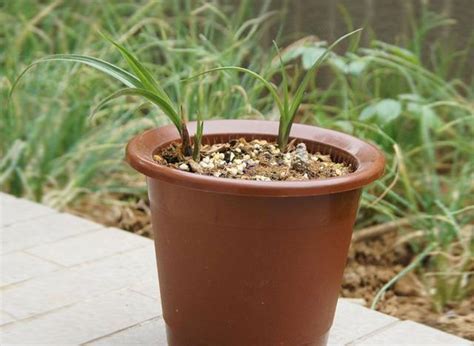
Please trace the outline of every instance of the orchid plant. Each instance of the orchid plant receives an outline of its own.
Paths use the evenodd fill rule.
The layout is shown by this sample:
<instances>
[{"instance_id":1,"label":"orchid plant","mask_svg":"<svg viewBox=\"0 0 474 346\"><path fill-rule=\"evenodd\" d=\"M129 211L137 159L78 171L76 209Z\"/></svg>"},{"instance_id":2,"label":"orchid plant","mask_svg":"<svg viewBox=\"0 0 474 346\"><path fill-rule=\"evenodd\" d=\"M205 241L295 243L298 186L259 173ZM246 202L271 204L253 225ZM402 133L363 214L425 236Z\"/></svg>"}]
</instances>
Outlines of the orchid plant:
<instances>
[{"instance_id":1,"label":"orchid plant","mask_svg":"<svg viewBox=\"0 0 474 346\"><path fill-rule=\"evenodd\" d=\"M113 64L98 58L84 55L72 54L59 54L44 57L30 64L19 76L13 85L10 94L27 71L37 64L54 61L68 61L87 65L107 74L122 83L125 87L113 93L101 101L92 111L91 116L108 102L119 97L131 95L144 97L162 110L176 128L181 138L181 154L188 157L192 156L198 162L200 155L200 149L203 133L203 120L198 113L196 132L192 143L187 129L183 107L174 102L155 78L149 69L131 52L122 45L106 35L103 35L120 53L131 71L127 71ZM362 30L358 29L341 37L328 47L323 54L319 56L305 75L291 99L288 80L289 76L284 67L278 47L275 45L279 56L280 68L282 79L282 95L281 97L276 86L259 74L246 68L234 66L224 66L208 70L189 78L190 80L202 75L217 71L236 71L245 73L262 82L271 95L279 111L279 129L277 143L282 151L286 151L292 125L308 84L318 69L334 47L346 38Z\"/></svg>"}]
</instances>

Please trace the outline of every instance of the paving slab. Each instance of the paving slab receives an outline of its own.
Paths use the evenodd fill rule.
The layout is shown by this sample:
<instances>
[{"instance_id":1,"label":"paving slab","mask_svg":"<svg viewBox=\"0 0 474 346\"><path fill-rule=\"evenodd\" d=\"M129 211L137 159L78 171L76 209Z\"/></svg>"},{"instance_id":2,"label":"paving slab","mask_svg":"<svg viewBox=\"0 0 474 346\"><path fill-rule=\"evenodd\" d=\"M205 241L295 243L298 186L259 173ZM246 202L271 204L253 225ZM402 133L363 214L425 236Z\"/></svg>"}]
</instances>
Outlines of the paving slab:
<instances>
[{"instance_id":1,"label":"paving slab","mask_svg":"<svg viewBox=\"0 0 474 346\"><path fill-rule=\"evenodd\" d=\"M77 266L64 269L33 278L24 282L7 286L1 289L3 300L3 310L20 319L27 318L69 305L91 297L115 290L128 287L140 281L144 280L156 270L153 245L151 241L148 246Z\"/></svg>"},{"instance_id":2,"label":"paving slab","mask_svg":"<svg viewBox=\"0 0 474 346\"><path fill-rule=\"evenodd\" d=\"M472 346L473 342L461 338L421 324L411 321L401 321L377 332L369 335L355 342L351 343L351 345L377 345L381 346L390 345L404 346L417 345L446 345L461 346L468 345Z\"/></svg>"},{"instance_id":3,"label":"paving slab","mask_svg":"<svg viewBox=\"0 0 474 346\"><path fill-rule=\"evenodd\" d=\"M157 274L153 275L152 274L151 280L147 280L134 284L129 288L132 290L150 297L158 301L161 301L160 292L158 282Z\"/></svg>"},{"instance_id":4,"label":"paving slab","mask_svg":"<svg viewBox=\"0 0 474 346\"><path fill-rule=\"evenodd\" d=\"M29 248L49 243L72 236L86 232L104 228L103 226L88 220L68 214L55 212L51 214L28 220L23 220L7 226L2 226L1 234L2 236L0 251L3 254L15 251L25 250Z\"/></svg>"},{"instance_id":5,"label":"paving slab","mask_svg":"<svg viewBox=\"0 0 474 346\"><path fill-rule=\"evenodd\" d=\"M85 344L88 345L111 345L109 346L118 345L147 345L166 346L167 344L164 320L160 317L152 319L113 334Z\"/></svg>"},{"instance_id":6,"label":"paving slab","mask_svg":"<svg viewBox=\"0 0 474 346\"><path fill-rule=\"evenodd\" d=\"M63 267L32 255L22 252L16 252L0 256L0 265L1 269L0 278L0 287L26 280L44 274L61 269Z\"/></svg>"},{"instance_id":7,"label":"paving slab","mask_svg":"<svg viewBox=\"0 0 474 346\"><path fill-rule=\"evenodd\" d=\"M91 299L83 301L76 304L25 320L20 323L11 323L3 326L1 332L2 344L12 344L19 341L28 344L38 343L43 344L80 344L89 341L125 328L156 316L158 302L141 294L132 291L128 289L112 292Z\"/></svg>"},{"instance_id":8,"label":"paving slab","mask_svg":"<svg viewBox=\"0 0 474 346\"><path fill-rule=\"evenodd\" d=\"M5 312L0 310L0 326L2 325L16 321L16 318L13 316Z\"/></svg>"},{"instance_id":9,"label":"paving slab","mask_svg":"<svg viewBox=\"0 0 474 346\"><path fill-rule=\"evenodd\" d=\"M353 303L348 302L343 299L339 299L333 325L330 331L329 339L329 343L333 345L342 345L378 330L392 324L398 320L397 318L374 311Z\"/></svg>"},{"instance_id":10,"label":"paving slab","mask_svg":"<svg viewBox=\"0 0 474 346\"><path fill-rule=\"evenodd\" d=\"M71 266L102 258L117 253L126 251L144 246L149 245L149 241L145 238L132 233L116 229L104 229L97 230L86 234L67 238L56 242L37 246L26 250L26 252L59 264L66 266Z\"/></svg>"},{"instance_id":11,"label":"paving slab","mask_svg":"<svg viewBox=\"0 0 474 346\"><path fill-rule=\"evenodd\" d=\"M7 194L0 192L0 226L7 226L18 222L37 218L39 217L57 213L57 211L51 208L23 199L17 198Z\"/></svg>"}]
</instances>

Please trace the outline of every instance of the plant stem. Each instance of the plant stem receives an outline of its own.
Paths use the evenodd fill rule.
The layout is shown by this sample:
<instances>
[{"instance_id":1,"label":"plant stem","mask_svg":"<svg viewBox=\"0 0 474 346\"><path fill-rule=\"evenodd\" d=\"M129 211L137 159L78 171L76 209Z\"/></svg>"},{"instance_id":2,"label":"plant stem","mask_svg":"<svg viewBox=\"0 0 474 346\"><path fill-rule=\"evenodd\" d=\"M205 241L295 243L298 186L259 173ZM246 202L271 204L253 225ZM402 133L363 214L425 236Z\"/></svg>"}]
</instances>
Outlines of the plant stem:
<instances>
[{"instance_id":1,"label":"plant stem","mask_svg":"<svg viewBox=\"0 0 474 346\"><path fill-rule=\"evenodd\" d=\"M183 119L181 127L181 134L180 132L182 143L182 154L185 156L191 156L193 152L192 149L188 130L186 124Z\"/></svg>"}]
</instances>

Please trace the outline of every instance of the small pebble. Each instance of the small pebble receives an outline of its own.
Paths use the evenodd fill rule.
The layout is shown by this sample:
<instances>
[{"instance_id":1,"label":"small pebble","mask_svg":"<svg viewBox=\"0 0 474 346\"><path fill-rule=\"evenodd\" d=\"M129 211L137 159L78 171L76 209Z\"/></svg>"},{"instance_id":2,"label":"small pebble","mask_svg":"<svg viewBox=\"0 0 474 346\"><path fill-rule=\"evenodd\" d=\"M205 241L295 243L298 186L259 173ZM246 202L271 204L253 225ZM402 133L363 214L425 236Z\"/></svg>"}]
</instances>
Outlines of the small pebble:
<instances>
[{"instance_id":1,"label":"small pebble","mask_svg":"<svg viewBox=\"0 0 474 346\"><path fill-rule=\"evenodd\" d=\"M297 159L301 160L302 162L307 163L308 161L309 154L308 154L306 146L304 143L299 143L296 147L295 151L295 155Z\"/></svg>"},{"instance_id":2,"label":"small pebble","mask_svg":"<svg viewBox=\"0 0 474 346\"><path fill-rule=\"evenodd\" d=\"M190 171L189 166L187 164L183 163L184 164L179 165L179 169L183 171Z\"/></svg>"},{"instance_id":3,"label":"small pebble","mask_svg":"<svg viewBox=\"0 0 474 346\"><path fill-rule=\"evenodd\" d=\"M278 148L273 148L275 149L271 149L271 153L274 155L280 154L280 149Z\"/></svg>"}]
</instances>

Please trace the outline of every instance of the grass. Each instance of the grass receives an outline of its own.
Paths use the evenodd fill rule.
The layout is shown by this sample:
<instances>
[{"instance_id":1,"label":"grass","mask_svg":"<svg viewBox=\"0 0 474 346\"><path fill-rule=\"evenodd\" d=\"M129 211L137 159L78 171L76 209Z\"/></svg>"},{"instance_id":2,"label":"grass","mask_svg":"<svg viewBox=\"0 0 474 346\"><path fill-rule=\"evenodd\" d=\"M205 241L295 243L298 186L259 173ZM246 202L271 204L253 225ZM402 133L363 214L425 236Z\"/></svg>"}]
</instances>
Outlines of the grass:
<instances>
[{"instance_id":1,"label":"grass","mask_svg":"<svg viewBox=\"0 0 474 346\"><path fill-rule=\"evenodd\" d=\"M263 55L261 47L253 45L279 14L265 11L268 4L263 3L261 13L251 13L249 2L243 2L236 10L228 8L226 13L212 4L195 7L186 1L179 12L173 2L144 1L134 4L127 1L99 2L80 10L80 2L68 3L58 1L44 5L27 1L6 2L1 15L5 22L0 31L8 50L2 50L2 78L0 91L5 104L13 82L27 65L43 56L58 53L77 53L109 58L115 65L119 57L96 31L108 32L143 57L146 66L155 75L163 76L163 87L172 99L185 100L184 109L193 117L199 108L204 117L216 116L233 118L241 114L258 115L251 105L265 103L265 98L258 95L262 87L252 80L244 81L245 90L252 90L252 95L246 94L237 79L223 79L200 85L182 85L181 79L205 68L211 68L223 64L245 65L251 55L256 64ZM47 64L35 68L35 73L26 75L1 118L6 119L0 124L1 182L3 190L61 208L85 193L128 193L143 196L144 184L138 189L122 182L132 173L122 162L122 149L130 137L144 129L166 123L166 116L147 104L138 103L135 97L128 97L110 104L96 113L94 125L86 118L96 104L116 90L118 84L103 78L103 74L82 68L78 65ZM135 117L137 113L149 116L145 118ZM168 18L167 22L155 18ZM118 179L102 179L113 176Z\"/></svg>"},{"instance_id":2,"label":"grass","mask_svg":"<svg viewBox=\"0 0 474 346\"><path fill-rule=\"evenodd\" d=\"M104 73L114 78L126 86L126 88L121 89L104 98L92 112L91 117L98 110L111 101L119 97L126 96L140 96L148 100L161 110L175 126L181 137L183 154L187 156L191 155L192 150L188 132L184 121L185 115L172 100L152 74L129 50L109 37L102 35L108 41L117 48L126 62L132 73L106 61L90 56L74 54L59 54L43 57L26 67L15 81L11 89L9 96L10 100L15 87L21 79L31 68L41 63L64 61L84 64Z\"/></svg>"},{"instance_id":3,"label":"grass","mask_svg":"<svg viewBox=\"0 0 474 346\"><path fill-rule=\"evenodd\" d=\"M375 40L363 47L352 41L345 54L331 53L320 67L317 83L311 78L294 114L296 121L341 130L377 144L387 155L388 162L385 176L364 191L357 224L358 228L407 217L411 220L411 227L401 231L400 241L409 244L415 255L413 261L379 292L374 307L394 282L409 271L415 271L423 281L436 309L442 310L474 293L474 244L471 226L474 222L473 198L474 146L474 92L472 80L459 79L468 75L462 64L473 49L472 44L461 51L448 50L442 39L426 42L432 28L453 24L451 20L423 11L423 16L413 23L412 34L399 47ZM259 13L255 14L250 1L244 1L236 8L211 2L101 1L85 6L80 2L51 1L46 4L23 0L5 2L0 13L0 38L6 49L0 50L0 94L4 105L13 82L27 65L45 55L71 53L95 56L121 67L120 54L102 40L96 31L107 32L143 59L143 65L155 76L159 76L160 84L171 100L182 100L189 121L201 115L203 119L244 117L278 119L279 111L271 95L260 81L245 73L213 74L197 83L182 83L182 79L210 69L228 66L242 66L257 73L277 86L284 87L277 53L259 43L269 28L281 17L281 13L269 12L267 2L262 3ZM164 113L132 96L114 100L98 111L92 124L87 117L93 107L117 89L118 84L96 71L73 64L44 64L36 67L34 73L27 74L14 93L8 108L2 108L0 128L0 182L3 190L61 208L99 195L104 204L118 195L125 199L145 197L145 183L123 163L123 148L127 140L140 131L170 122ZM328 49L327 42L307 38L292 43L279 35L276 39L281 48L281 56L288 79L288 90L296 90L314 61Z\"/></svg>"}]
</instances>

